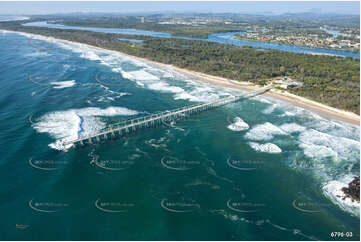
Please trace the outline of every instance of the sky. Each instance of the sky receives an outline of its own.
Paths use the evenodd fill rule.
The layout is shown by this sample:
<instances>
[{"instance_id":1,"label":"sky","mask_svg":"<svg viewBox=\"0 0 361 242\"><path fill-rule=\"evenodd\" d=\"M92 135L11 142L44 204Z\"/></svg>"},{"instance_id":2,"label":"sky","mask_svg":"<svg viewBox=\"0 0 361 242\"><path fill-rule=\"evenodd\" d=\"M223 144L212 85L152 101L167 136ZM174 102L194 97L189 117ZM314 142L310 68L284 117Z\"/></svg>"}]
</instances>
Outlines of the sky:
<instances>
[{"instance_id":1,"label":"sky","mask_svg":"<svg viewBox=\"0 0 361 242\"><path fill-rule=\"evenodd\" d=\"M90 2L86 1L76 2L50 2L46 1L38 2L18 2L0 1L0 14L5 15L22 15L45 14L83 12L112 13L119 13L170 12L187 13L191 12L206 13L259 13L266 13L281 14L287 12L292 13L307 12L311 11L321 13L360 14L360 1L347 2L343 1L338 2L332 1L310 2L296 2L292 1L274 2L269 1L265 2L213 2L204 1L198 2L179 2L174 1L150 2L131 1L127 2Z\"/></svg>"}]
</instances>

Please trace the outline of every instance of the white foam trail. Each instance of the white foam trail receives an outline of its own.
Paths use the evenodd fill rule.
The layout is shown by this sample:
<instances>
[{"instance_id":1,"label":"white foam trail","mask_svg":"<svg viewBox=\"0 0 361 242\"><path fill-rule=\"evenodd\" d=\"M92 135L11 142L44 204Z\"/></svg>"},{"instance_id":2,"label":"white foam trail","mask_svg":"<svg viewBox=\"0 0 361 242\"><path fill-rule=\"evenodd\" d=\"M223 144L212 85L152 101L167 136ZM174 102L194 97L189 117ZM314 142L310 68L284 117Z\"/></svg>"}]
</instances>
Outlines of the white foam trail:
<instances>
[{"instance_id":1,"label":"white foam trail","mask_svg":"<svg viewBox=\"0 0 361 242\"><path fill-rule=\"evenodd\" d=\"M240 131L244 130L249 129L249 125L240 118L239 117L235 117L237 118L234 118L234 123L230 124L227 128L233 131Z\"/></svg>"},{"instance_id":2,"label":"white foam trail","mask_svg":"<svg viewBox=\"0 0 361 242\"><path fill-rule=\"evenodd\" d=\"M354 175L350 174L346 176L339 180L333 180L329 182L324 184L323 188L324 192L325 195L342 209L350 213L359 217L360 217L360 202L354 201L353 202L351 198L347 197L344 199L345 195L341 189L344 187L348 187L348 183L349 183L353 180L354 176Z\"/></svg>"},{"instance_id":3,"label":"white foam trail","mask_svg":"<svg viewBox=\"0 0 361 242\"><path fill-rule=\"evenodd\" d=\"M266 123L258 125L257 125L251 129L251 130L246 133L245 138L253 140L271 140L274 136L275 135L287 135L286 133L274 125L268 122L266 122Z\"/></svg>"},{"instance_id":4,"label":"white foam trail","mask_svg":"<svg viewBox=\"0 0 361 242\"><path fill-rule=\"evenodd\" d=\"M64 81L52 82L50 83L54 86L52 87L56 89L61 89L71 87L75 85L75 80L68 80L70 81Z\"/></svg>"},{"instance_id":5,"label":"white foam trail","mask_svg":"<svg viewBox=\"0 0 361 242\"><path fill-rule=\"evenodd\" d=\"M272 143L261 144L254 142L249 142L248 144L256 151L267 153L271 153L272 154L276 153L280 153L282 152L281 148L280 148L276 145Z\"/></svg>"},{"instance_id":6,"label":"white foam trail","mask_svg":"<svg viewBox=\"0 0 361 242\"><path fill-rule=\"evenodd\" d=\"M91 60L97 60L101 61L102 59L96 54L94 53L96 52L90 51L86 51L82 53L81 53L80 57L85 58Z\"/></svg>"},{"instance_id":7,"label":"white foam trail","mask_svg":"<svg viewBox=\"0 0 361 242\"><path fill-rule=\"evenodd\" d=\"M38 122L33 126L37 132L51 134L49 135L58 140L54 143L49 144L50 148L59 149L65 148L60 144L64 141L67 141L75 139L81 136L86 136L94 133L104 128L106 124L98 117L102 116L105 117L114 116L136 115L139 112L132 110L122 107L109 107L105 109L98 108L94 107L87 107L89 108L76 109L72 109L64 111L57 111L46 114L40 118Z\"/></svg>"},{"instance_id":8,"label":"white foam trail","mask_svg":"<svg viewBox=\"0 0 361 242\"><path fill-rule=\"evenodd\" d=\"M148 87L149 89L162 91L174 93L183 93L185 92L184 89L180 88L181 87L171 86L169 85L165 82L158 82L148 85Z\"/></svg>"},{"instance_id":9,"label":"white foam trail","mask_svg":"<svg viewBox=\"0 0 361 242\"><path fill-rule=\"evenodd\" d=\"M126 72L123 71L121 72L123 76L124 77L128 79L134 80L145 81L158 81L159 79L159 78L149 73L144 70L140 70L136 71Z\"/></svg>"}]
</instances>

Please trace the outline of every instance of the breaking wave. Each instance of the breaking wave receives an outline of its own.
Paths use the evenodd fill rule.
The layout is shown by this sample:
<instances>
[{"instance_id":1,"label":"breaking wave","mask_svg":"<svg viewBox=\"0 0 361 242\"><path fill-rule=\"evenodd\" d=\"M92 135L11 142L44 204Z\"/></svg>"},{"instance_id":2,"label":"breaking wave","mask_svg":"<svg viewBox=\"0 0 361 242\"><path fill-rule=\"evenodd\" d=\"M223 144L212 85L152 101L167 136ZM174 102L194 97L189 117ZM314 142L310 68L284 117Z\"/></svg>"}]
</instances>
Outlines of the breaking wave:
<instances>
[{"instance_id":1,"label":"breaking wave","mask_svg":"<svg viewBox=\"0 0 361 242\"><path fill-rule=\"evenodd\" d=\"M272 143L261 144L254 142L249 142L248 144L256 151L268 153L272 154L276 153L280 153L282 152L281 148L280 148L276 145Z\"/></svg>"},{"instance_id":2,"label":"breaking wave","mask_svg":"<svg viewBox=\"0 0 361 242\"><path fill-rule=\"evenodd\" d=\"M227 128L233 131L240 131L244 130L249 129L249 125L240 118L239 117L235 117L237 118L234 118L234 123L230 124Z\"/></svg>"},{"instance_id":3,"label":"breaking wave","mask_svg":"<svg viewBox=\"0 0 361 242\"><path fill-rule=\"evenodd\" d=\"M106 123L99 118L101 117L120 116L135 115L139 112L122 107L109 107L104 109L93 107L87 107L89 108L76 109L72 109L64 111L57 111L46 114L40 117L38 121L32 125L37 132L42 133L48 133L52 137L56 139L56 142L49 144L51 148L60 150L64 147L60 145L63 141L67 141L75 139L95 133L106 127Z\"/></svg>"}]
</instances>

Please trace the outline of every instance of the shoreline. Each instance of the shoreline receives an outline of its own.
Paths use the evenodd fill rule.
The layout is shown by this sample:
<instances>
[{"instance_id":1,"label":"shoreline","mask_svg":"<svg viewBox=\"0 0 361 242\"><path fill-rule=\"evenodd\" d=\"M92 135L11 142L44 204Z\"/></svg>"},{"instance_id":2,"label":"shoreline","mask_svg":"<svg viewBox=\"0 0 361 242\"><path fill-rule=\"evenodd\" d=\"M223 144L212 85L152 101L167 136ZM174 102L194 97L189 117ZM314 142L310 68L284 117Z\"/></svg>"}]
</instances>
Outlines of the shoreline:
<instances>
[{"instance_id":1,"label":"shoreline","mask_svg":"<svg viewBox=\"0 0 361 242\"><path fill-rule=\"evenodd\" d=\"M78 44L103 51L107 51L126 56L130 58L161 67L169 68L191 78L214 85L229 88L231 88L243 91L256 91L262 88L262 87L257 86L250 82L241 82L207 74L185 69L172 65L162 63L140 57L135 56L119 51L111 50L79 42L72 41L46 36L23 32L5 30L6 32L10 32L24 34L46 38L50 38L59 41L63 41L67 43ZM360 116L351 112L342 110L325 105L312 100L283 91L273 89L261 95L286 102L294 106L300 107L313 112L328 119L334 119L360 127Z\"/></svg>"},{"instance_id":2,"label":"shoreline","mask_svg":"<svg viewBox=\"0 0 361 242\"><path fill-rule=\"evenodd\" d=\"M263 40L265 41L260 40L243 38L239 38L235 37L240 40L259 42L262 43L266 43L284 45L291 45L299 47L312 48L324 49L329 50L337 51L341 51L355 53L360 53L360 49L359 51L355 51L343 49L332 48L328 48L325 46L315 46L301 45L289 43L285 43L274 41L269 41ZM344 56L335 54L323 53L312 52L308 54L317 55L326 55L333 56L346 57Z\"/></svg>"}]
</instances>

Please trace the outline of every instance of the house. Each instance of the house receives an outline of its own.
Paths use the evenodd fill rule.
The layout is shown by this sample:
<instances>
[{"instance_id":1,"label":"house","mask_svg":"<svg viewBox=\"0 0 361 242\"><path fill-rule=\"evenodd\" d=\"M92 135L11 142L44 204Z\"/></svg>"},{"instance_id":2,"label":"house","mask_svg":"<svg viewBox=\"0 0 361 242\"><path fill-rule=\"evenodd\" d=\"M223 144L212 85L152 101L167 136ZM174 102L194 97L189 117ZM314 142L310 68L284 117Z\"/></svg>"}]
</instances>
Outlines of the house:
<instances>
[{"instance_id":1,"label":"house","mask_svg":"<svg viewBox=\"0 0 361 242\"><path fill-rule=\"evenodd\" d=\"M297 88L298 87L303 86L303 83L298 81L292 80L294 79L287 77L285 77L283 78L271 81L272 84L276 84L277 86L282 88L285 89Z\"/></svg>"}]
</instances>

